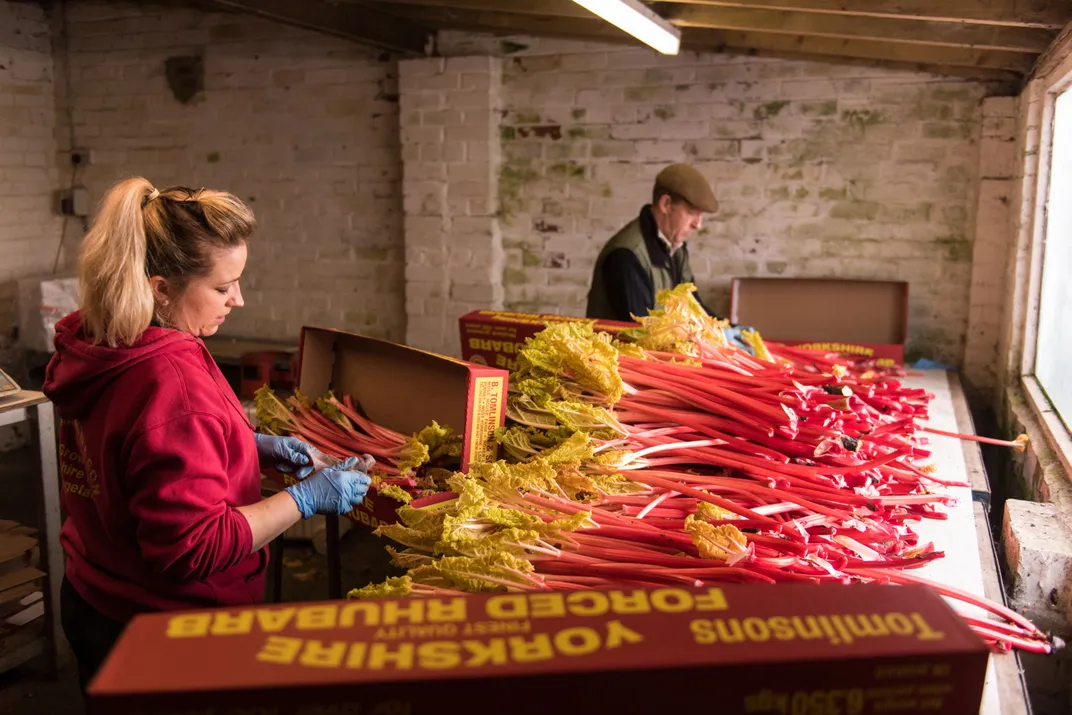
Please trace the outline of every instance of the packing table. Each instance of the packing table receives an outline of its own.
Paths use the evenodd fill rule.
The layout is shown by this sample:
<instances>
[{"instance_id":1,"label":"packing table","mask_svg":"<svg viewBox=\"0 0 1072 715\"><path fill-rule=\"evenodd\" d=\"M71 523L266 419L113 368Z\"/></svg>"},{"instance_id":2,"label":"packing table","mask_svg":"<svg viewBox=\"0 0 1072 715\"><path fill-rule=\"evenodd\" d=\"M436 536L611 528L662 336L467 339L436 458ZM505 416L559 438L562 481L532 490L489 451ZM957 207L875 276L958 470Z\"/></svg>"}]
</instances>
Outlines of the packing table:
<instances>
[{"instance_id":1,"label":"packing table","mask_svg":"<svg viewBox=\"0 0 1072 715\"><path fill-rule=\"evenodd\" d=\"M1005 603L999 562L991 535L988 518L990 491L978 444L938 435L928 435L932 452L931 461L945 480L969 482L970 488L949 488L958 501L946 509L948 520L921 520L916 526L922 544L931 541L946 555L913 572L933 580L951 585L1000 603ZM942 430L970 434L975 433L972 419L957 372L927 370L905 379L906 385L925 389L934 395L927 425ZM980 715L1029 715L1031 711L1018 654L1013 652L991 656ZM327 597L339 597L339 584L333 582ZM329 554L338 554L337 545L333 550L329 531ZM964 607L965 612L983 613L980 608Z\"/></svg>"},{"instance_id":2,"label":"packing table","mask_svg":"<svg viewBox=\"0 0 1072 715\"><path fill-rule=\"evenodd\" d=\"M915 572L931 579L949 584L997 602L1005 603L999 563L990 532L988 517L990 491L978 444L937 435L929 435L932 462L945 480L969 482L970 488L949 489L958 502L946 509L948 520L923 520L916 525L922 544L930 541L946 555ZM934 395L927 424L938 429L970 434L974 433L973 423L958 375L952 371L926 370L905 379L907 385L925 389ZM981 711L982 715L1028 715L1031 711L1018 655L1009 653L991 656ZM338 531L328 527L328 563L333 566L327 596L331 598L341 597L343 590L339 577ZM274 594L278 599L279 548L275 560Z\"/></svg>"},{"instance_id":3,"label":"packing table","mask_svg":"<svg viewBox=\"0 0 1072 715\"><path fill-rule=\"evenodd\" d=\"M951 585L999 603L1005 603L999 563L991 535L988 518L990 491L978 444L937 435L928 435L932 452L931 461L943 479L968 482L972 487L950 489L957 499L956 506L946 507L948 520L923 520L916 525L921 544L932 540L936 548L945 552L945 557L931 562L913 572L942 583ZM968 434L975 433L971 417L957 373L938 370L927 370L919 377L910 377L903 380L907 386L924 388L935 396L930 408L930 418L925 424L934 428ZM991 655L980 715L1028 715L1031 711L1018 654L1012 653ZM983 614L982 609L963 607L964 612L973 615Z\"/></svg>"}]
</instances>

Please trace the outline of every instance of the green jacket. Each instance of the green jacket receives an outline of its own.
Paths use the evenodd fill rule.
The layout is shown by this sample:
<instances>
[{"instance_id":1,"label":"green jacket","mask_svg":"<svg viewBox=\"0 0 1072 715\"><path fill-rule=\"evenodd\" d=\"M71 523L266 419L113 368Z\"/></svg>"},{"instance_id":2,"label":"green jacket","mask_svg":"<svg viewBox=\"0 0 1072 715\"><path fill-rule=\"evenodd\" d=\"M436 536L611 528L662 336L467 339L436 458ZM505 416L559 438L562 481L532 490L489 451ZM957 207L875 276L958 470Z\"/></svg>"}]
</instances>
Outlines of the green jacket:
<instances>
[{"instance_id":1,"label":"green jacket","mask_svg":"<svg viewBox=\"0 0 1072 715\"><path fill-rule=\"evenodd\" d=\"M655 297L658 291L672 288L682 283L695 283L687 247L683 245L672 255L658 234L658 229L649 206L645 206L638 217L623 228L608 241L597 258L588 297L586 317L607 320L633 321L631 315L644 316L655 306Z\"/></svg>"}]
</instances>

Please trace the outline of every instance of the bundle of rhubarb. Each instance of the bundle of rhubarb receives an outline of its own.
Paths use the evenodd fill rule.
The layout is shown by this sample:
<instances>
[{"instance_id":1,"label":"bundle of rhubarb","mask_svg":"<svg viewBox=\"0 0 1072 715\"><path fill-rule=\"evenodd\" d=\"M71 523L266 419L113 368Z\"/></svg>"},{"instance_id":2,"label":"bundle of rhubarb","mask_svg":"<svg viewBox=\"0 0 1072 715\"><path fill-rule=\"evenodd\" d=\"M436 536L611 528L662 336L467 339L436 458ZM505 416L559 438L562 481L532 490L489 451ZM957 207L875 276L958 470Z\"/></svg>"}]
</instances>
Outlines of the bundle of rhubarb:
<instances>
[{"instance_id":1,"label":"bundle of rhubarb","mask_svg":"<svg viewBox=\"0 0 1072 715\"><path fill-rule=\"evenodd\" d=\"M497 436L508 459L451 478L455 500L432 509L402 508L399 523L378 530L406 548L392 556L408 575L350 593L354 597L506 590L578 589L617 585L706 584L719 581L914 582L924 580L909 571L944 556L932 543L922 543L911 527L922 518L944 518L949 486L967 486L943 480L921 461L929 456L918 421L926 418L930 395L907 387L889 373L862 372L836 358L765 345L757 334L750 335L754 356L728 345L718 324L703 312L687 287L659 295L661 306L619 343L581 323L555 324L527 342L511 381L508 411L511 425ZM993 647L1049 652L1055 643L1017 613L948 586L932 582Z\"/></svg>"},{"instance_id":2,"label":"bundle of rhubarb","mask_svg":"<svg viewBox=\"0 0 1072 715\"><path fill-rule=\"evenodd\" d=\"M449 474L459 466L462 447L461 441L450 428L434 422L416 434L409 437L375 423L362 414L348 394L339 399L332 392L313 401L297 391L289 397L280 398L266 385L256 391L256 411L259 431L267 434L296 436L326 455L340 460L352 456L369 455L375 459L375 465L368 471L379 493L405 503L412 499L441 492L446 486L441 474Z\"/></svg>"}]
</instances>

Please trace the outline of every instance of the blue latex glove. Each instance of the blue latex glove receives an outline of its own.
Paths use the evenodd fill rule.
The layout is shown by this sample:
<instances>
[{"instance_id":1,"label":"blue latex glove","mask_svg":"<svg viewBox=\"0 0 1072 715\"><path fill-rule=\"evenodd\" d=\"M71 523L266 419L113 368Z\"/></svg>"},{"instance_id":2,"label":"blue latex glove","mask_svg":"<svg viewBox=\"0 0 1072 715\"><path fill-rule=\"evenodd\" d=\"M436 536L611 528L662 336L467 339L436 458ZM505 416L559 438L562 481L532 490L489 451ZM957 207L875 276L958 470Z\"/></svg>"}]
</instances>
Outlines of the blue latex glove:
<instances>
[{"instance_id":1,"label":"blue latex glove","mask_svg":"<svg viewBox=\"0 0 1072 715\"><path fill-rule=\"evenodd\" d=\"M911 366L917 369L930 369L950 371L955 370L956 368L924 358L921 358Z\"/></svg>"},{"instance_id":2,"label":"blue latex glove","mask_svg":"<svg viewBox=\"0 0 1072 715\"><path fill-rule=\"evenodd\" d=\"M313 471L312 461L307 444L296 438L261 434L255 432L255 437L258 456L261 465L274 468L280 472L288 474L295 474L299 479L303 479Z\"/></svg>"},{"instance_id":3,"label":"blue latex glove","mask_svg":"<svg viewBox=\"0 0 1072 715\"><path fill-rule=\"evenodd\" d=\"M754 331L754 329L748 326L738 326L734 327L727 327L723 329L724 335L729 343L737 347L751 355L755 354L750 344L743 339L742 334L745 331Z\"/></svg>"},{"instance_id":4,"label":"blue latex glove","mask_svg":"<svg viewBox=\"0 0 1072 715\"><path fill-rule=\"evenodd\" d=\"M328 514L343 515L361 503L368 490L371 480L367 475L357 471L351 471L358 463L358 458L351 457L336 468L326 468L312 476L289 487L285 490L294 499L304 519L308 519L316 514Z\"/></svg>"}]
</instances>

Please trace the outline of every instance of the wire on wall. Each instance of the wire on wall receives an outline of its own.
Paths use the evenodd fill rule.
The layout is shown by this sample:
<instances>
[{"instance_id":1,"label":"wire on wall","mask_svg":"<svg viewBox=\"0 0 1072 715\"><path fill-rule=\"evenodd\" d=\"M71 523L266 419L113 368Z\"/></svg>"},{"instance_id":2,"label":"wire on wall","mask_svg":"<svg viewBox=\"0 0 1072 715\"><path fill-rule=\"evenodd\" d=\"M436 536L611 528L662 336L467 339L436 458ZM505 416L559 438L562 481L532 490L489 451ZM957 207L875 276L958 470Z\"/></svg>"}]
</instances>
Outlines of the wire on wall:
<instances>
[{"instance_id":1,"label":"wire on wall","mask_svg":"<svg viewBox=\"0 0 1072 715\"><path fill-rule=\"evenodd\" d=\"M60 64L61 77L63 84L63 99L69 136L67 151L69 157L76 146L73 107L73 101L71 93L70 68L71 60L69 45L69 28L67 0L57 0L56 9L59 15L59 40L62 46L56 54L61 59ZM65 212L62 220L59 240L52 270L53 276L57 273L62 255L70 214ZM81 163L70 161L70 178L67 195L72 197L76 186ZM86 229L83 218L83 230Z\"/></svg>"}]
</instances>

